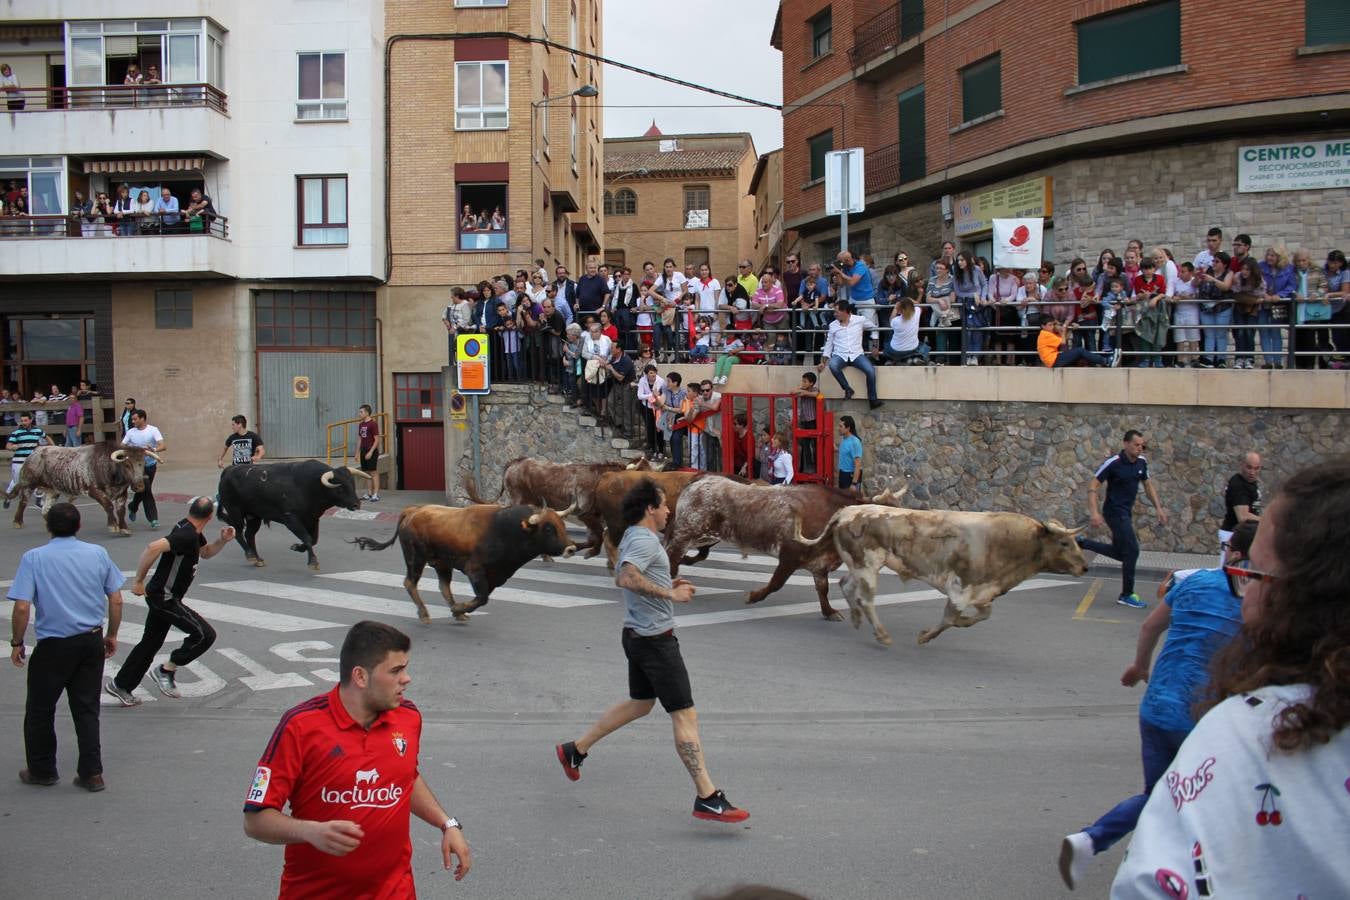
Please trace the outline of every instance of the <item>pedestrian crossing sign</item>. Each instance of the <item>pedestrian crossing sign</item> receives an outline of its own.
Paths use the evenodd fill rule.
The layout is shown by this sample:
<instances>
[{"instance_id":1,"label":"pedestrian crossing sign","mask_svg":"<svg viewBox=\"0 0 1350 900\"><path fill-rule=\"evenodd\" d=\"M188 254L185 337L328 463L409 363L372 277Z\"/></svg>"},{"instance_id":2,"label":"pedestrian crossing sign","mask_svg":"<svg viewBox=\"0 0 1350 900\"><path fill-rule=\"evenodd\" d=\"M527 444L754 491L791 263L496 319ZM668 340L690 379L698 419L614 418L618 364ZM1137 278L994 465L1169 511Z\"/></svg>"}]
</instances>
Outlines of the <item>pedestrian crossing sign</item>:
<instances>
[{"instance_id":1,"label":"pedestrian crossing sign","mask_svg":"<svg viewBox=\"0 0 1350 900\"><path fill-rule=\"evenodd\" d=\"M480 334L462 334L456 336L456 362L458 389L459 393L485 395L490 392L489 354L487 336Z\"/></svg>"}]
</instances>

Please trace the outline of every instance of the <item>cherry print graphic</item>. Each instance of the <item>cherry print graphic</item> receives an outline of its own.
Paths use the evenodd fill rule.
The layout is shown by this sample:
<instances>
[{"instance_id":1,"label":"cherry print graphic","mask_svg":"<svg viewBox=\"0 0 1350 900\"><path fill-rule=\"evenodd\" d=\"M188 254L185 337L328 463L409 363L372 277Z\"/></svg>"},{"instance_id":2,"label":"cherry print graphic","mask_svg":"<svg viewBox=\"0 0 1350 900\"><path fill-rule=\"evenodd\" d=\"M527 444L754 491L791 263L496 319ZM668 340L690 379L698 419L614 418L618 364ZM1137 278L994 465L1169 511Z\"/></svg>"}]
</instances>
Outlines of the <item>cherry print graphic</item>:
<instances>
[{"instance_id":1,"label":"cherry print graphic","mask_svg":"<svg viewBox=\"0 0 1350 900\"><path fill-rule=\"evenodd\" d=\"M1261 806L1255 818L1258 826L1278 826L1282 824L1283 818L1277 807L1276 798L1280 797L1280 791L1273 784L1265 783L1256 785L1255 790L1262 792ZM1269 802L1270 808L1269 813L1266 808Z\"/></svg>"}]
</instances>

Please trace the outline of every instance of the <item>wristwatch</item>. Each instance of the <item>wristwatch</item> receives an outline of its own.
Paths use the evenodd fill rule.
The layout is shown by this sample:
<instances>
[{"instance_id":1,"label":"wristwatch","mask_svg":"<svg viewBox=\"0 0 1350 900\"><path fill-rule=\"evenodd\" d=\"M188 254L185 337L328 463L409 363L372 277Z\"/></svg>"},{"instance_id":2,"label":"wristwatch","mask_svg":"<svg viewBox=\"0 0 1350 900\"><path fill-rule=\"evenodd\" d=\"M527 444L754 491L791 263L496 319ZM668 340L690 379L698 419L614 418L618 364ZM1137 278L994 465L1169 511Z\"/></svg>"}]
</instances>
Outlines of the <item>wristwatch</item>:
<instances>
[{"instance_id":1,"label":"wristwatch","mask_svg":"<svg viewBox=\"0 0 1350 900\"><path fill-rule=\"evenodd\" d=\"M451 817L446 820L446 822L440 827L443 832L453 827L463 831L463 827L459 820L455 817Z\"/></svg>"},{"instance_id":2,"label":"wristwatch","mask_svg":"<svg viewBox=\"0 0 1350 900\"><path fill-rule=\"evenodd\" d=\"M11 641L10 646L13 648L17 648L25 645L23 640L16 641Z\"/></svg>"}]
</instances>

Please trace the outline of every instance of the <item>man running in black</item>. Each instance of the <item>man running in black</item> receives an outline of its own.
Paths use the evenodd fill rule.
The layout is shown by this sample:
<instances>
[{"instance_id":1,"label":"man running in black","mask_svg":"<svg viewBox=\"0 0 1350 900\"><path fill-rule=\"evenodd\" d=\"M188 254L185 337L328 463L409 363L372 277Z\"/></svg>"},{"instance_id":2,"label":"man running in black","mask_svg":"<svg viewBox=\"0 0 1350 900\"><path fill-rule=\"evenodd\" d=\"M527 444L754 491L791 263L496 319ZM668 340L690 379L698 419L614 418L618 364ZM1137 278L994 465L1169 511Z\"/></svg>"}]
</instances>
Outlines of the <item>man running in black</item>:
<instances>
[{"instance_id":1,"label":"man running in black","mask_svg":"<svg viewBox=\"0 0 1350 900\"><path fill-rule=\"evenodd\" d=\"M1145 439L1141 432L1131 429L1125 432L1121 451L1107 459L1097 470L1090 484L1088 505L1091 525L1096 528L1109 527L1112 537L1111 544L1079 537L1074 538L1080 547L1118 561L1121 565L1122 588L1117 603L1134 609L1144 609L1148 606L1134 591L1135 571L1139 553L1139 545L1132 521L1133 509L1141 483L1156 512L1160 525L1167 526L1168 516L1149 477L1147 462L1142 454L1146 448ZM1106 483L1106 497L1099 510L1099 487Z\"/></svg>"},{"instance_id":2,"label":"man running in black","mask_svg":"<svg viewBox=\"0 0 1350 900\"><path fill-rule=\"evenodd\" d=\"M190 503L187 518L180 520L167 536L151 542L140 556L132 593L146 598L148 612L142 638L129 655L116 676L105 684L105 690L126 706L136 706L140 701L132 692L151 668L155 654L160 650L171 627L177 627L188 637L170 656L169 661L151 672L154 683L165 697L181 697L175 682L175 672L179 667L188 665L207 651L216 639L216 632L201 616L182 603L193 580L199 560L212 558L234 538L234 529L228 526L222 528L218 541L208 543L202 533L214 514L215 506L211 498L198 496ZM158 563L148 584L145 579L157 557Z\"/></svg>"}]
</instances>

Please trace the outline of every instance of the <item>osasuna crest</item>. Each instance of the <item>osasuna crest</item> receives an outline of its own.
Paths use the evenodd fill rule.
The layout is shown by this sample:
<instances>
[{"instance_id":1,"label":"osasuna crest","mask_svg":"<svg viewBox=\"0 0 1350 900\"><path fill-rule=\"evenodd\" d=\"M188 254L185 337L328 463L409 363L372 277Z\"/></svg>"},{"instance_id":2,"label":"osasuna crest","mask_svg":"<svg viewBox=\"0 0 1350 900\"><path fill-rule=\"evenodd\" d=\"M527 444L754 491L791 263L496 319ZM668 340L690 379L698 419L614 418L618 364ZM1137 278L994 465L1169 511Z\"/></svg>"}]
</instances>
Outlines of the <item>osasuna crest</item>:
<instances>
[{"instance_id":1,"label":"osasuna crest","mask_svg":"<svg viewBox=\"0 0 1350 900\"><path fill-rule=\"evenodd\" d=\"M392 741L396 750L401 757L405 755L408 745L401 732L396 732L393 734Z\"/></svg>"}]
</instances>

